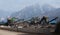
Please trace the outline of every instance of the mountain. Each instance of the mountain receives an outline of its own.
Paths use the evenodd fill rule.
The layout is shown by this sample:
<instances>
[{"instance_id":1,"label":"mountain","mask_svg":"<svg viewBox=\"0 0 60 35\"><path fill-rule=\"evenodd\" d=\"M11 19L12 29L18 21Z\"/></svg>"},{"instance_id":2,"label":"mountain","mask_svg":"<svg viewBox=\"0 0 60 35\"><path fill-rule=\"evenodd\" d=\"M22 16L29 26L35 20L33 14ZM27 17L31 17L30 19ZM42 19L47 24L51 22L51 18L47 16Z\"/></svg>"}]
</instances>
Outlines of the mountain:
<instances>
[{"instance_id":1,"label":"mountain","mask_svg":"<svg viewBox=\"0 0 60 35\"><path fill-rule=\"evenodd\" d=\"M19 18L23 18L21 19L25 18L24 19L30 18L35 16L39 16L43 14L41 13L42 11L40 9L40 5L34 5L26 7L20 11L13 14L12 17L16 16L14 17L19 16Z\"/></svg>"},{"instance_id":2,"label":"mountain","mask_svg":"<svg viewBox=\"0 0 60 35\"><path fill-rule=\"evenodd\" d=\"M56 17L57 16L60 18L59 14L60 16L60 8L56 8L47 4L43 5L42 7L39 5L34 5L23 8L21 11L16 12L11 15L13 17L17 17L18 15L18 18L24 19L22 18L26 19L31 18L36 16L40 16L40 17L44 16L44 15L49 17L51 19Z\"/></svg>"},{"instance_id":3,"label":"mountain","mask_svg":"<svg viewBox=\"0 0 60 35\"><path fill-rule=\"evenodd\" d=\"M43 15L49 16L50 20L52 18L58 17L59 19L57 20L60 20L60 15L59 17L60 13L60 8L55 8L49 5L45 5L44 7L43 5L43 10L45 13Z\"/></svg>"}]
</instances>

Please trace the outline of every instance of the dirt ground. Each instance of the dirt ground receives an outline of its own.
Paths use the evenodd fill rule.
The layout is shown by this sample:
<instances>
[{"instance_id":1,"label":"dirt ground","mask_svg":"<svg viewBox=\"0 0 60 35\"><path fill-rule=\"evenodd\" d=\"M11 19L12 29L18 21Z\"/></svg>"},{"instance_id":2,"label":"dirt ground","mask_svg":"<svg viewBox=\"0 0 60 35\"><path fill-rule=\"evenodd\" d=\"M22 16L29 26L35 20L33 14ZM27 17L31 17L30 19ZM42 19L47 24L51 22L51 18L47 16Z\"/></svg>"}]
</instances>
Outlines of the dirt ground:
<instances>
[{"instance_id":1,"label":"dirt ground","mask_svg":"<svg viewBox=\"0 0 60 35\"><path fill-rule=\"evenodd\" d=\"M5 30L0 30L0 35L22 35L27 33L16 32L13 32Z\"/></svg>"},{"instance_id":2,"label":"dirt ground","mask_svg":"<svg viewBox=\"0 0 60 35\"><path fill-rule=\"evenodd\" d=\"M30 34L28 33L16 32L11 31L3 30L0 29L0 35L60 35L60 34Z\"/></svg>"},{"instance_id":3,"label":"dirt ground","mask_svg":"<svg viewBox=\"0 0 60 35\"><path fill-rule=\"evenodd\" d=\"M0 29L0 35L41 35L39 34L30 34L28 33L16 32L11 31L3 30Z\"/></svg>"}]
</instances>

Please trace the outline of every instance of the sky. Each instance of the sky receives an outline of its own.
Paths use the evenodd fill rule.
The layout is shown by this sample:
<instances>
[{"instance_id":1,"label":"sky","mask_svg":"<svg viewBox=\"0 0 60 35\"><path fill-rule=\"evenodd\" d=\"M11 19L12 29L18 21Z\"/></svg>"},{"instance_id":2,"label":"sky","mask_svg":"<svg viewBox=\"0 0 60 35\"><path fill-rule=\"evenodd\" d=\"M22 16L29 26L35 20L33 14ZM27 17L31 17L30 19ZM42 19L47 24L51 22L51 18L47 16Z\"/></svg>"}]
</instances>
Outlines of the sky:
<instances>
[{"instance_id":1,"label":"sky","mask_svg":"<svg viewBox=\"0 0 60 35\"><path fill-rule=\"evenodd\" d=\"M41 5L46 4L52 5L52 6L60 8L60 0L0 0L0 10L4 10L6 12L15 12L20 10L24 8L24 7L28 7L26 6L32 5L37 3Z\"/></svg>"}]
</instances>

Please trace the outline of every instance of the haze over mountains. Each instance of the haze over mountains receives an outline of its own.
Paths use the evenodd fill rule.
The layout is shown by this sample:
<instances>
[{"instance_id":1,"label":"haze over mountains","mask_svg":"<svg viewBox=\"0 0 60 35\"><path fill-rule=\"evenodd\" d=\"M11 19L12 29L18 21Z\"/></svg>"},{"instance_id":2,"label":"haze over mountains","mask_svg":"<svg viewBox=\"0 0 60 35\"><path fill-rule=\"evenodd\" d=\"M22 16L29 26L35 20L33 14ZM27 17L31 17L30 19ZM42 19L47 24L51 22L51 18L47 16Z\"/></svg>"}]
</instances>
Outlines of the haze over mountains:
<instances>
[{"instance_id":1,"label":"haze over mountains","mask_svg":"<svg viewBox=\"0 0 60 35\"><path fill-rule=\"evenodd\" d=\"M59 14L60 16L60 8L56 8L50 5L46 4L42 6L41 7L38 3L37 5L33 5L26 7L20 11L16 12L11 15L13 17L17 17L18 15L18 18L25 19L26 19L37 16L41 17L44 16L44 15L50 17L48 18L53 18L57 16L60 18Z\"/></svg>"},{"instance_id":2,"label":"haze over mountains","mask_svg":"<svg viewBox=\"0 0 60 35\"><path fill-rule=\"evenodd\" d=\"M2 10L0 10L0 18L3 18L1 17L5 18L10 15L11 15L11 12L6 11Z\"/></svg>"}]
</instances>

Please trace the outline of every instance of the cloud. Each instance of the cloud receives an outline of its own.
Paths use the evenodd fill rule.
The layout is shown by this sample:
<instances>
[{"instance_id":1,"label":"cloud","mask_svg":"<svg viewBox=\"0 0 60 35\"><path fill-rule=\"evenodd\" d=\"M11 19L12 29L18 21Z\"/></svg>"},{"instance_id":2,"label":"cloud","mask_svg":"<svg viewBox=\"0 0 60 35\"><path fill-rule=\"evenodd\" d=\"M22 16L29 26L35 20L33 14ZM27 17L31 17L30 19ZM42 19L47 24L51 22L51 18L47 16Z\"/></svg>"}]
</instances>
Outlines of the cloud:
<instances>
[{"instance_id":1,"label":"cloud","mask_svg":"<svg viewBox=\"0 0 60 35\"><path fill-rule=\"evenodd\" d=\"M36 2L37 1L31 0L0 0L0 9L6 10L10 10L8 11L13 10L18 10L28 5L30 5Z\"/></svg>"},{"instance_id":2,"label":"cloud","mask_svg":"<svg viewBox=\"0 0 60 35\"><path fill-rule=\"evenodd\" d=\"M48 3L49 4L55 6L60 7L60 0L0 0L0 9L8 11L17 11L25 7L33 4L38 3L41 5Z\"/></svg>"}]
</instances>

